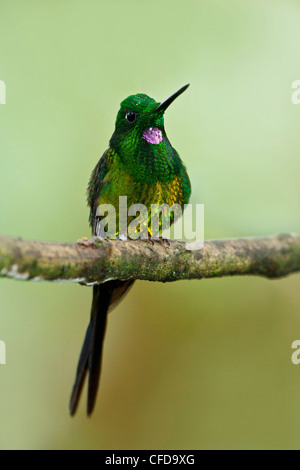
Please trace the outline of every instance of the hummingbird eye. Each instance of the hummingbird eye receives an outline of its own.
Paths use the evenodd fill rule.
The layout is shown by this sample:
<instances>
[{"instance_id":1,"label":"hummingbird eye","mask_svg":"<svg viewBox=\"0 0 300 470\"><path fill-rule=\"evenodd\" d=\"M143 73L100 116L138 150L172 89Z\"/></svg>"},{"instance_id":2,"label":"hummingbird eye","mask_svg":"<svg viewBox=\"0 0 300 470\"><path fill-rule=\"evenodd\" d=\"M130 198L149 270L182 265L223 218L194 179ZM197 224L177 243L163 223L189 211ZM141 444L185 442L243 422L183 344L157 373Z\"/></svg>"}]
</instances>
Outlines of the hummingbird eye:
<instances>
[{"instance_id":1,"label":"hummingbird eye","mask_svg":"<svg viewBox=\"0 0 300 470\"><path fill-rule=\"evenodd\" d=\"M128 122L132 123L136 121L138 117L138 114L132 111L130 111L126 113L125 117Z\"/></svg>"}]
</instances>

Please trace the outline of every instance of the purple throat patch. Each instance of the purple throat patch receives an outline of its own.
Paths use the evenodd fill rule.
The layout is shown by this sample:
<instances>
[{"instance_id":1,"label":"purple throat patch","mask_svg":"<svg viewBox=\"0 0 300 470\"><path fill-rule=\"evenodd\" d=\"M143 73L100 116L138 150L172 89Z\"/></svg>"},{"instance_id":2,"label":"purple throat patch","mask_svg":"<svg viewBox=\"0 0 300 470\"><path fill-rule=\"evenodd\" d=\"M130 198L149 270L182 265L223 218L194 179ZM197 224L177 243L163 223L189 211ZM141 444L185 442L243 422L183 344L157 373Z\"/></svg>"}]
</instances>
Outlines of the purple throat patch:
<instances>
[{"instance_id":1,"label":"purple throat patch","mask_svg":"<svg viewBox=\"0 0 300 470\"><path fill-rule=\"evenodd\" d=\"M143 133L143 137L148 143L153 144L159 144L163 139L161 130L157 128L154 128L150 127Z\"/></svg>"}]
</instances>

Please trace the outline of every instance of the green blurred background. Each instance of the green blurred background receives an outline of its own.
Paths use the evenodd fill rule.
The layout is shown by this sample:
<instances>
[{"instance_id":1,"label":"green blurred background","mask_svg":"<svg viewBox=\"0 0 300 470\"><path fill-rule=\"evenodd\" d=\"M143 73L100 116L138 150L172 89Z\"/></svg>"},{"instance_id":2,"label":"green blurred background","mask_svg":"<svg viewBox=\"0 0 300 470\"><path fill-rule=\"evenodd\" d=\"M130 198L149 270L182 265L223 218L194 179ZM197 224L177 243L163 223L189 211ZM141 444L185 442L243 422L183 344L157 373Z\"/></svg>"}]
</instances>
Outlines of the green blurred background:
<instances>
[{"instance_id":1,"label":"green blurred background","mask_svg":"<svg viewBox=\"0 0 300 470\"><path fill-rule=\"evenodd\" d=\"M109 142L120 101L131 93L143 92L161 101L188 81L192 86L165 114L166 131L187 166L193 186L192 203L205 203L205 238L242 237L300 230L299 134L300 106L291 104L292 82L300 78L300 6L298 0L202 0L141 2L136 0L0 1L0 79L7 83L7 105L0 105L0 233L40 240L73 241L89 233L85 191L91 171ZM171 284L137 282L120 306L109 316L100 393L95 414L90 420L85 417L85 396L75 419L68 417L67 405L80 349L89 315L91 289L77 285L0 281L0 338L7 343L7 365L0 367L0 449L105 449L300 448L300 366L291 365L292 342L300 337L300 275L294 275L282 280L272 281L251 277L179 282Z\"/></svg>"}]
</instances>

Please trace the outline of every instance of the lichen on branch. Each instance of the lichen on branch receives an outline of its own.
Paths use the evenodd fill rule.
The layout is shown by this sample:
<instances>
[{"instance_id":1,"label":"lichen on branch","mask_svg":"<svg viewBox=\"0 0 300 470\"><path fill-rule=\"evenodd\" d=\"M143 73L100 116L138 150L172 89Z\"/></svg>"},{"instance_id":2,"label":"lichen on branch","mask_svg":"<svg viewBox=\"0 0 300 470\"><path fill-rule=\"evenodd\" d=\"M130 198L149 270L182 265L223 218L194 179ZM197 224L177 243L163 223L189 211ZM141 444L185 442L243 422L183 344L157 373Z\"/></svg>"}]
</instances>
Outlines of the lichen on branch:
<instances>
[{"instance_id":1,"label":"lichen on branch","mask_svg":"<svg viewBox=\"0 0 300 470\"><path fill-rule=\"evenodd\" d=\"M66 282L76 282L88 285L114 279L135 279L165 282L187 279L198 279L237 275L258 275L270 278L279 278L300 270L300 234L281 234L273 236L205 241L204 246L199 250L191 251L186 248L186 243L177 241L164 242L141 240L111 240L91 241L84 243L59 243L24 240L0 235L0 277L5 277L22 280Z\"/></svg>"}]
</instances>

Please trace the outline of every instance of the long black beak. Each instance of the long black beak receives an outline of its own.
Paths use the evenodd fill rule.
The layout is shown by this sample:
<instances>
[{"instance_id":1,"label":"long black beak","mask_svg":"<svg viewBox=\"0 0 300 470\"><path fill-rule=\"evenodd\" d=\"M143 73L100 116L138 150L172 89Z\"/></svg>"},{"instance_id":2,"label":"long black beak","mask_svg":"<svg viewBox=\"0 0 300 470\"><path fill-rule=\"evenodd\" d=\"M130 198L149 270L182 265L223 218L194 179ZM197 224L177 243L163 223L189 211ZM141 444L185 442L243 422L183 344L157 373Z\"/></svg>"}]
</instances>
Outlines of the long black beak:
<instances>
[{"instance_id":1,"label":"long black beak","mask_svg":"<svg viewBox=\"0 0 300 470\"><path fill-rule=\"evenodd\" d=\"M171 103L180 95L189 87L189 84L187 84L181 88L169 97L164 101L160 103L158 107L156 108L155 112L164 111L168 108Z\"/></svg>"}]
</instances>

